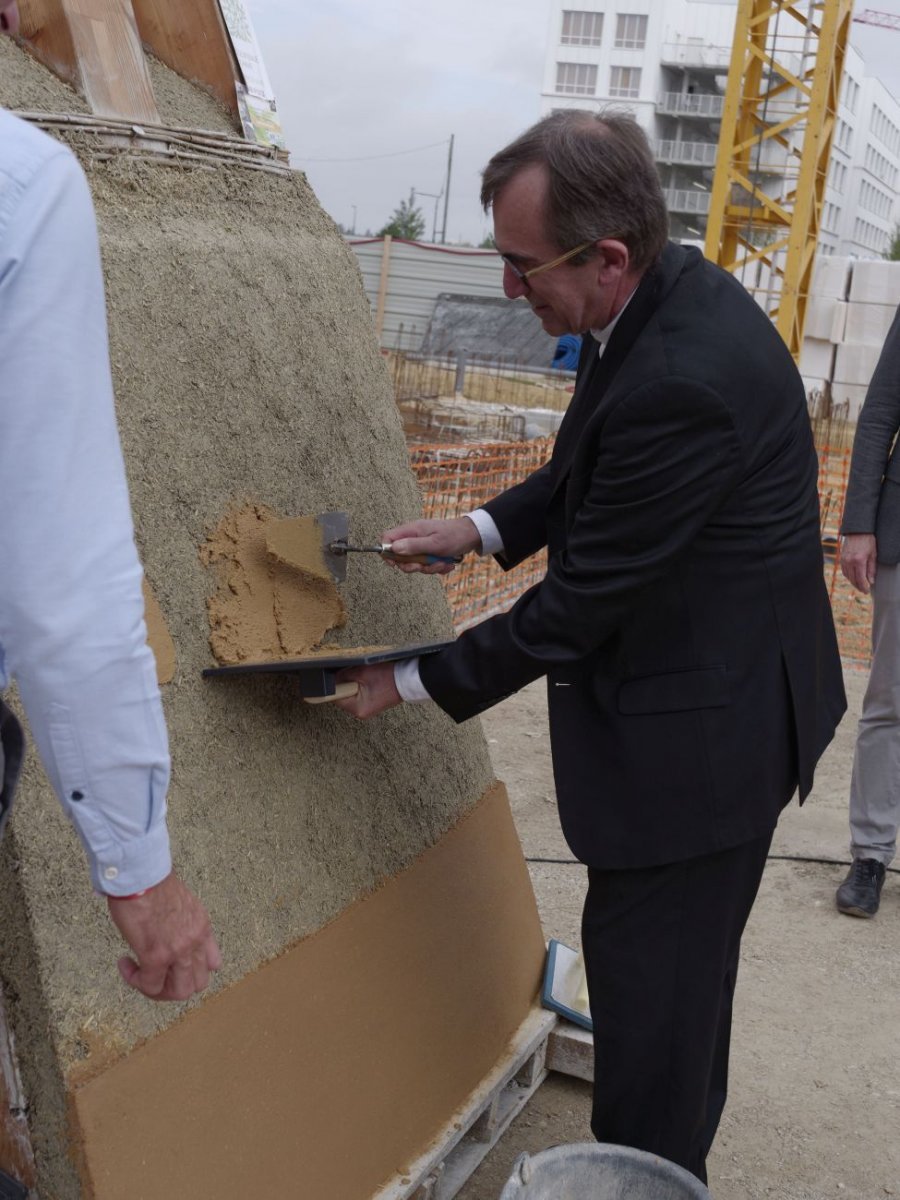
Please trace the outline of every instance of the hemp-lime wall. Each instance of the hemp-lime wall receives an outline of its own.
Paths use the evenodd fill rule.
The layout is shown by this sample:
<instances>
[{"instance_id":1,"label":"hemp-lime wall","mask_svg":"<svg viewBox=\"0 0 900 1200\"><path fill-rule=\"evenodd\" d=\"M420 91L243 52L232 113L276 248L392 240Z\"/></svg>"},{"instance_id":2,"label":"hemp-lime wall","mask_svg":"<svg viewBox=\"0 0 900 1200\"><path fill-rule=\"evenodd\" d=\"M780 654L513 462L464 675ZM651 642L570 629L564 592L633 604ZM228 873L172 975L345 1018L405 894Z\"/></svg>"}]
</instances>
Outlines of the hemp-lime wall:
<instances>
[{"instance_id":1,"label":"hemp-lime wall","mask_svg":"<svg viewBox=\"0 0 900 1200\"><path fill-rule=\"evenodd\" d=\"M352 901L410 863L472 807L491 782L491 770L479 724L456 727L432 705L405 706L363 725L326 706L306 707L288 677L205 682L200 670L212 664L206 606L215 581L199 562L198 548L232 502L255 499L284 515L346 509L355 535L370 539L420 506L401 428L355 260L300 173L282 176L242 169L172 167L120 158L97 163L87 142L76 143L95 198L108 295L111 359L140 554L176 645L177 675L163 690L173 756L170 820L177 869L209 906L226 963L214 986L231 984L340 913ZM175 1021L182 1006L154 1006L118 983L114 964L121 947L101 902L91 894L81 851L32 753L0 867L0 964L28 1095L43 1195L61 1200L81 1195L66 1145L66 1087ZM361 555L342 589L350 620L334 639L345 645L391 644L450 636L450 619L438 580L403 575ZM70 90L0 41L0 101L12 107L74 108Z\"/></svg>"}]
</instances>

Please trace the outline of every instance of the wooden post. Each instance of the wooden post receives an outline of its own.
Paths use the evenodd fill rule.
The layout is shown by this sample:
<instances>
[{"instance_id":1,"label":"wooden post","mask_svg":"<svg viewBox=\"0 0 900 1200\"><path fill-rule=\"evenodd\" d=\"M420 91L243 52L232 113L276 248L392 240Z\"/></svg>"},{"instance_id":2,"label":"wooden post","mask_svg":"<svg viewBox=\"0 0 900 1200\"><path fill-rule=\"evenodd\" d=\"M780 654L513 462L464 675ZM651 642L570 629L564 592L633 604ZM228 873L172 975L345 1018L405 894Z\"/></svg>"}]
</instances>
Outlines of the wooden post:
<instances>
[{"instance_id":1,"label":"wooden post","mask_svg":"<svg viewBox=\"0 0 900 1200\"><path fill-rule=\"evenodd\" d=\"M384 234L379 287L377 299L375 322L376 334L380 345L382 339L387 290L389 274L392 238L390 234Z\"/></svg>"},{"instance_id":2,"label":"wooden post","mask_svg":"<svg viewBox=\"0 0 900 1200\"><path fill-rule=\"evenodd\" d=\"M20 0L21 30L36 57L81 92L95 115L157 125L161 123L132 6L130 0Z\"/></svg>"},{"instance_id":3,"label":"wooden post","mask_svg":"<svg viewBox=\"0 0 900 1200\"><path fill-rule=\"evenodd\" d=\"M234 82L242 78L217 0L145 0L132 0L137 26L142 40L158 59L181 76L200 85L213 94L234 116L239 114Z\"/></svg>"}]
</instances>

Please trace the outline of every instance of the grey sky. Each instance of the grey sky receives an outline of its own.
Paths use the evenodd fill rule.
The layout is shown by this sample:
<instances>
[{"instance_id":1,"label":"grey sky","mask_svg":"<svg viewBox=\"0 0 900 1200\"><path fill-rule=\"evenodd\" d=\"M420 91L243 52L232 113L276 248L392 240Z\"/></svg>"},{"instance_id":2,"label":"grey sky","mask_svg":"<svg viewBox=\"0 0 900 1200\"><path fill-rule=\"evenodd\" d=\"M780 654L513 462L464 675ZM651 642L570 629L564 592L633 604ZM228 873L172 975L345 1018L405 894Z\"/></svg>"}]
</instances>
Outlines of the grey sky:
<instances>
[{"instance_id":1,"label":"grey sky","mask_svg":"<svg viewBox=\"0 0 900 1200\"><path fill-rule=\"evenodd\" d=\"M439 194L445 182L449 135L455 139L447 233L448 240L479 241L491 228L477 201L479 172L493 152L537 119L551 0L326 0L292 4L283 0L249 0L249 8L273 85L294 165L305 170L321 203L334 219L349 227L357 205L356 231L378 230L410 190ZM359 159L432 145L431 149L368 161L320 162L323 158ZM423 196L420 203L431 235L435 201Z\"/></svg>"},{"instance_id":2,"label":"grey sky","mask_svg":"<svg viewBox=\"0 0 900 1200\"><path fill-rule=\"evenodd\" d=\"M463 239L477 244L491 228L478 203L479 172L493 152L538 118L552 0L336 0L247 0L273 85L294 165L305 170L321 203L335 220L350 228L355 204L357 233L380 228L412 187L419 193L440 193L445 181L449 136L456 134L447 230L448 242ZM891 91L900 95L900 33L853 23L851 41ZM418 202L426 218L426 237L431 237L435 200L423 195ZM872 0L876 3L900 14L900 0ZM443 213L443 198L438 205L438 231Z\"/></svg>"},{"instance_id":3,"label":"grey sky","mask_svg":"<svg viewBox=\"0 0 900 1200\"><path fill-rule=\"evenodd\" d=\"M900 30L890 30L855 22L851 26L851 43L864 59L867 66L867 73L877 76L895 97L900 98ZM868 9L885 12L900 16L900 0L857 0L853 10L858 13Z\"/></svg>"}]
</instances>

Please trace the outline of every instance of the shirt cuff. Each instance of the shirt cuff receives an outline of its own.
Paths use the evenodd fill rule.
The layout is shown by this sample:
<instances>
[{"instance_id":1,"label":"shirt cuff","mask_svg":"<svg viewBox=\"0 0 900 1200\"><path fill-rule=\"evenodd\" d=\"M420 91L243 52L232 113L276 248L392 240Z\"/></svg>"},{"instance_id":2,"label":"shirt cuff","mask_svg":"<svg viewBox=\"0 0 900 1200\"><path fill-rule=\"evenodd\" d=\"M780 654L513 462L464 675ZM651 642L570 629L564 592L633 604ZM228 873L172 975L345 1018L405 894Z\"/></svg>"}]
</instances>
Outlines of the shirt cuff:
<instances>
[{"instance_id":1,"label":"shirt cuff","mask_svg":"<svg viewBox=\"0 0 900 1200\"><path fill-rule=\"evenodd\" d=\"M466 514L476 527L480 535L482 546L480 553L484 556L501 554L504 549L503 540L496 524L490 514L484 509L479 508L470 513Z\"/></svg>"},{"instance_id":2,"label":"shirt cuff","mask_svg":"<svg viewBox=\"0 0 900 1200\"><path fill-rule=\"evenodd\" d=\"M98 858L88 849L90 872L94 889L101 894L112 897L127 896L152 887L159 883L172 872L172 863L168 833L165 821L159 821L145 836L110 848L106 853L102 852Z\"/></svg>"},{"instance_id":3,"label":"shirt cuff","mask_svg":"<svg viewBox=\"0 0 900 1200\"><path fill-rule=\"evenodd\" d=\"M396 662L394 669L394 682L402 700L409 703L418 703L432 699L421 680L418 664L420 660L416 657Z\"/></svg>"}]
</instances>

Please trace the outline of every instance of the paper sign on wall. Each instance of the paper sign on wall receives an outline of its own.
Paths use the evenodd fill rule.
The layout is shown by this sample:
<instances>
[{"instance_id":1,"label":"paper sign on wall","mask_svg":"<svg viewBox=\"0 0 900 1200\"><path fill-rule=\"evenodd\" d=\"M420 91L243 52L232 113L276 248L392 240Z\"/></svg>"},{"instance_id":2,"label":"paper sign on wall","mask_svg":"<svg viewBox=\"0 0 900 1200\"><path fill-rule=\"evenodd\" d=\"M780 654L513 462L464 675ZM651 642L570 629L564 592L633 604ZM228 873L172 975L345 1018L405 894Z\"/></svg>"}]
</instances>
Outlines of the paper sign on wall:
<instances>
[{"instance_id":1,"label":"paper sign on wall","mask_svg":"<svg viewBox=\"0 0 900 1200\"><path fill-rule=\"evenodd\" d=\"M236 58L243 75L244 86L236 86L238 105L245 135L251 141L285 150L285 140L277 114L274 93L265 66L259 45L243 0L218 0Z\"/></svg>"}]
</instances>

